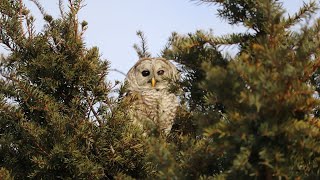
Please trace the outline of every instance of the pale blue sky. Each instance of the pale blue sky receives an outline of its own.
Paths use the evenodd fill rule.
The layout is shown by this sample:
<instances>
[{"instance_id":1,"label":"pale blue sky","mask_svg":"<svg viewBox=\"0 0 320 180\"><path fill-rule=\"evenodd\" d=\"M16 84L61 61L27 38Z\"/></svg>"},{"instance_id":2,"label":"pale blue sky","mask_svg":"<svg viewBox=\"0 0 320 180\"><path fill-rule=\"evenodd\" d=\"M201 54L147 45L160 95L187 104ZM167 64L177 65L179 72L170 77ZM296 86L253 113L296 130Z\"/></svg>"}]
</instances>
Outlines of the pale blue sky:
<instances>
[{"instance_id":1,"label":"pale blue sky","mask_svg":"<svg viewBox=\"0 0 320 180\"><path fill-rule=\"evenodd\" d=\"M87 32L85 34L85 41L89 47L96 46L99 48L102 58L111 61L111 67L122 71L126 73L129 69L137 60L137 56L132 46L140 41L136 35L136 30L142 30L147 37L149 48L153 56L157 56L166 43L169 37L173 31L184 34L201 29L206 30L212 29L215 35L220 35L232 32L245 31L245 29L229 25L224 21L220 19L216 16L217 13L215 5L202 4L198 4L197 1L183 0L90 0L85 0L86 5L82 10L79 16L80 20L85 20L89 23ZM59 17L58 0L39 0L47 12L55 17ZM284 0L284 5L287 9L289 14L298 10L303 4L303 0ZM25 5L30 8L32 12L38 20L36 26L38 30L42 29L43 23L40 13L29 0L24 0ZM123 76L115 72L111 72L108 78L122 80ZM68 8L66 3L65 8Z\"/></svg>"}]
</instances>

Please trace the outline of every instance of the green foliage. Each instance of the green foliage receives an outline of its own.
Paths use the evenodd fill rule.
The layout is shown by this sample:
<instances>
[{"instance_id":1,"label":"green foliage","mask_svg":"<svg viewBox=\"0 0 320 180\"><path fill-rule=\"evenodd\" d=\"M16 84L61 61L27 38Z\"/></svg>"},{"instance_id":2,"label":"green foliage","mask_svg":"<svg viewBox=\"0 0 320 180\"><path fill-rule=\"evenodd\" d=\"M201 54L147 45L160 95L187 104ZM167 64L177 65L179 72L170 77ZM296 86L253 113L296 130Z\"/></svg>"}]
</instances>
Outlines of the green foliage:
<instances>
[{"instance_id":1,"label":"green foliage","mask_svg":"<svg viewBox=\"0 0 320 180\"><path fill-rule=\"evenodd\" d=\"M134 44L133 48L135 49L138 55L139 59L150 57L151 57L151 53L149 52L148 51L147 41L145 36L143 32L141 31L137 31L136 35L141 39L141 42L140 47L138 44Z\"/></svg>"},{"instance_id":2,"label":"green foliage","mask_svg":"<svg viewBox=\"0 0 320 180\"><path fill-rule=\"evenodd\" d=\"M13 180L13 177L11 177L10 172L4 168L0 168L0 179L7 180Z\"/></svg>"},{"instance_id":3,"label":"green foliage","mask_svg":"<svg viewBox=\"0 0 320 180\"><path fill-rule=\"evenodd\" d=\"M231 24L242 24L253 32L250 34L233 34L220 37L215 37L210 33L197 32L186 36L175 34L170 40L170 44L164 52L165 56L174 60L181 64L184 77L181 84L188 96L186 111L190 111L191 117L198 127L195 143L189 146L188 150L180 147L173 156L179 157L183 154L193 161L189 165L191 176L186 175L181 177L211 178L209 176L216 178L244 179L253 178L263 179L278 178L311 178L319 177L319 160L320 154L319 147L319 121L313 112L319 105L319 101L315 94L319 63L320 31L319 27L320 20L316 19L311 23L310 17L319 9L314 1L304 5L294 16L286 17L280 1L255 1L237 0L235 1L202 1L220 4L219 15L227 20ZM232 57L223 58L220 46L239 44L239 53ZM292 28L300 22L310 22L300 29ZM183 158L177 167L186 168L184 164L187 160ZM194 108L193 103L196 99L195 105L202 105L203 108ZM193 159L202 159L199 162ZM196 172L191 171L196 168Z\"/></svg>"},{"instance_id":4,"label":"green foliage","mask_svg":"<svg viewBox=\"0 0 320 180\"><path fill-rule=\"evenodd\" d=\"M209 42L212 38L209 33L199 31L194 34L189 34L186 36L178 36L175 32L170 39L169 45L163 52L163 56L169 59L172 59L182 65L180 68L183 73L181 82L182 88L186 95L186 99L191 110L198 109L205 109L206 107L204 99L207 92L201 88L199 83L205 79L205 72L201 67L203 63L207 63L211 65L225 67L228 63L226 59L222 57L221 53L217 49L215 46L211 46Z\"/></svg>"},{"instance_id":5,"label":"green foliage","mask_svg":"<svg viewBox=\"0 0 320 180\"><path fill-rule=\"evenodd\" d=\"M143 163L144 149L142 145L142 139L133 128L128 125L128 117L114 98L108 97L112 87L105 81L108 70L109 62L101 59L97 47L86 48L82 37L87 27L87 22L78 23L77 14L82 6L82 1L70 1L68 12L63 12L62 16L56 19L46 13L37 1L34 1L44 15L45 25L41 32L35 32L33 24L34 19L27 8L19 1L1 1L0 10L0 39L9 51L9 56L1 56L0 117L0 166L9 170L16 179L95 179L112 178L119 173L134 177L147 177L146 170L148 166ZM10 177L6 170L1 169L1 176Z\"/></svg>"}]
</instances>

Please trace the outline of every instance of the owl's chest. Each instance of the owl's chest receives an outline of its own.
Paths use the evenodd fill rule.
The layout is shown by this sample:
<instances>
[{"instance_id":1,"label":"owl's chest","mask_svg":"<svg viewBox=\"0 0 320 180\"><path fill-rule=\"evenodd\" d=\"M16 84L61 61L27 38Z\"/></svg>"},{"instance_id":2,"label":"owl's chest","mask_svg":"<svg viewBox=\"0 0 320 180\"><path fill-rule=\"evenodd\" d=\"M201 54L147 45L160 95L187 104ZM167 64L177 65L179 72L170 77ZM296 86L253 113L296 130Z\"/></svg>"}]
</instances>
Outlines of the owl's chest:
<instances>
[{"instance_id":1,"label":"owl's chest","mask_svg":"<svg viewBox=\"0 0 320 180\"><path fill-rule=\"evenodd\" d=\"M145 106L159 109L160 108L164 108L162 107L170 105L170 101L172 104L174 100L175 102L176 97L174 95L167 92L155 91L150 92L146 91L148 92L142 92L141 95L141 104L142 102Z\"/></svg>"},{"instance_id":2,"label":"owl's chest","mask_svg":"<svg viewBox=\"0 0 320 180\"><path fill-rule=\"evenodd\" d=\"M135 103L135 107L139 109L141 113L146 114L148 115L146 116L159 116L159 114L166 112L175 110L178 105L177 99L175 95L167 92L159 91L144 91L146 92L141 92L139 100L138 99Z\"/></svg>"}]
</instances>

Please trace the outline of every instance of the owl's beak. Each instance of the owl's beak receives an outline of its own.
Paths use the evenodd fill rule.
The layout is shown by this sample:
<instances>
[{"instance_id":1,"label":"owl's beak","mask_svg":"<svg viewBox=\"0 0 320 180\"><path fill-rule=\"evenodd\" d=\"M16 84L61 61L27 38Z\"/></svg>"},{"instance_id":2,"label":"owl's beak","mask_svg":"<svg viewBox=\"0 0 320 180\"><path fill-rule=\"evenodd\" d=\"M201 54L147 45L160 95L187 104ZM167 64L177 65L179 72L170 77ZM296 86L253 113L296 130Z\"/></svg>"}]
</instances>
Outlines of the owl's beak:
<instances>
[{"instance_id":1,"label":"owl's beak","mask_svg":"<svg viewBox=\"0 0 320 180\"><path fill-rule=\"evenodd\" d=\"M154 77L153 77L151 81L152 86L154 89L156 82L156 81Z\"/></svg>"}]
</instances>

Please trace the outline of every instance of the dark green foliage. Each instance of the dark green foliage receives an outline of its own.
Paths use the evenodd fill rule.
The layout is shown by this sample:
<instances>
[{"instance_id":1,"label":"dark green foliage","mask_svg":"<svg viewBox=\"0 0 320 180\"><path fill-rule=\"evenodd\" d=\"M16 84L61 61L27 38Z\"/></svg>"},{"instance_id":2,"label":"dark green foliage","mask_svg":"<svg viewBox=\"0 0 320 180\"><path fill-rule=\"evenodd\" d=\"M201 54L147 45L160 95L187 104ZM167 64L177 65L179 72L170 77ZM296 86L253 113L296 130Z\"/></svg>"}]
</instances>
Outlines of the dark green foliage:
<instances>
[{"instance_id":1,"label":"dark green foliage","mask_svg":"<svg viewBox=\"0 0 320 180\"><path fill-rule=\"evenodd\" d=\"M3 0L0 6L0 39L9 51L9 55L1 58L0 98L1 102L0 111L0 166L7 169L1 169L1 176L9 177L8 170L14 178L21 179L105 179L114 177L119 173L134 177L147 177L146 170L148 166L143 163L144 150L141 144L142 140L133 128L128 125L128 119L123 109L109 94L111 90L110 84L105 82L108 68L108 61L100 59L98 48L94 47L89 49L85 47L82 36L88 26L86 22L78 23L77 14L82 5L82 1L70 1L70 12L63 12L61 18L56 19L46 14L39 4L35 1L44 15L45 23L44 29L40 33L34 32L33 17L20 1Z\"/></svg>"},{"instance_id":2,"label":"dark green foliage","mask_svg":"<svg viewBox=\"0 0 320 180\"><path fill-rule=\"evenodd\" d=\"M264 179L279 178L311 178L319 177L320 144L319 139L319 120L312 114L319 105L319 101L315 96L316 89L311 84L317 84L317 70L319 66L320 28L320 20L317 19L299 29L294 30L293 26L300 22L311 22L310 17L318 10L317 5L314 1L304 5L297 14L289 17L284 16L285 11L279 1L248 1L244 0L228 1L205 1L201 2L210 2L220 5L219 15L227 20L231 24L240 24L252 30L252 34L233 34L215 38L211 33L196 32L187 36L175 34L170 41L170 46L164 51L164 55L182 64L182 72L186 74L181 84L189 96L187 100L189 106L186 111L190 111L191 117L198 125L198 135L193 144L189 145L187 149L183 148L184 141L179 145L178 150L172 151L175 157L179 157L180 163L177 167L185 167L188 173L184 178L211 178L245 179L252 178ZM239 44L239 53L233 57L223 58L219 49L223 45L232 45ZM193 100L197 100L195 104L206 108L193 108Z\"/></svg>"},{"instance_id":3,"label":"dark green foliage","mask_svg":"<svg viewBox=\"0 0 320 180\"><path fill-rule=\"evenodd\" d=\"M206 107L204 97L207 92L202 88L201 89L199 83L205 79L205 72L202 68L202 63L207 63L211 65L219 66L223 67L227 65L227 61L215 47L210 45L210 35L201 31L199 31L194 34L190 34L186 36L178 36L175 32L170 39L170 49L166 49L162 52L166 58L174 60L183 66L181 66L182 76L182 80L181 84L184 92L185 92L188 103L191 110L200 109L205 109Z\"/></svg>"}]
</instances>

